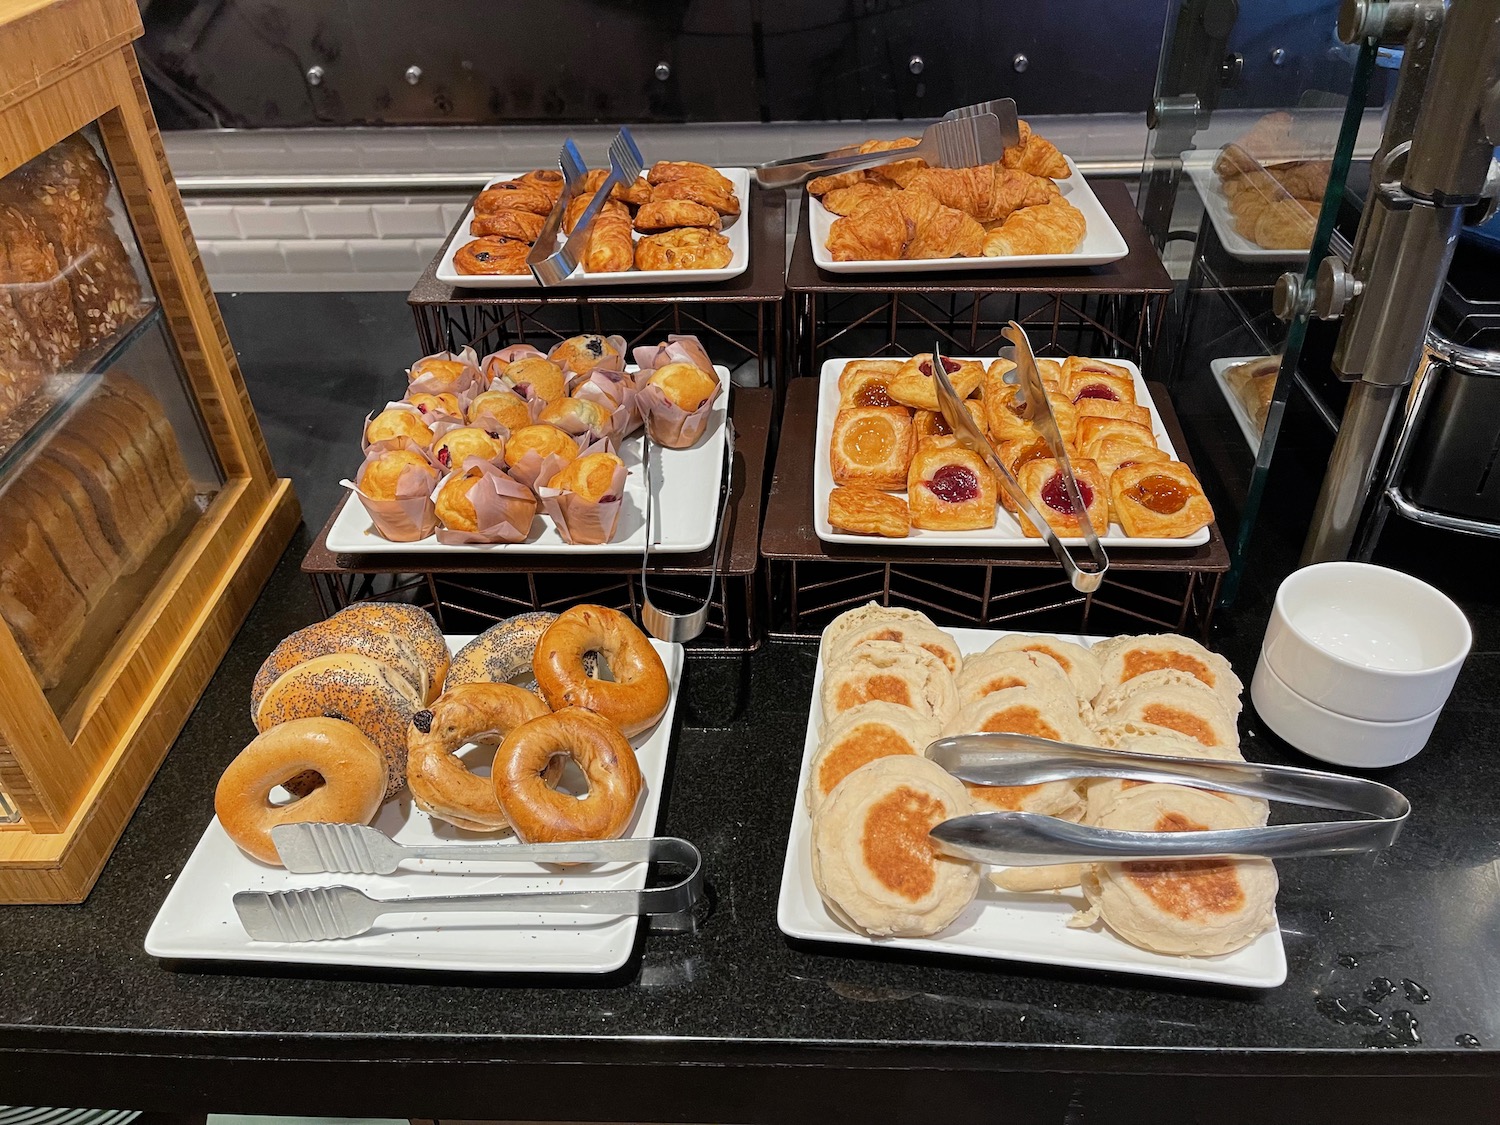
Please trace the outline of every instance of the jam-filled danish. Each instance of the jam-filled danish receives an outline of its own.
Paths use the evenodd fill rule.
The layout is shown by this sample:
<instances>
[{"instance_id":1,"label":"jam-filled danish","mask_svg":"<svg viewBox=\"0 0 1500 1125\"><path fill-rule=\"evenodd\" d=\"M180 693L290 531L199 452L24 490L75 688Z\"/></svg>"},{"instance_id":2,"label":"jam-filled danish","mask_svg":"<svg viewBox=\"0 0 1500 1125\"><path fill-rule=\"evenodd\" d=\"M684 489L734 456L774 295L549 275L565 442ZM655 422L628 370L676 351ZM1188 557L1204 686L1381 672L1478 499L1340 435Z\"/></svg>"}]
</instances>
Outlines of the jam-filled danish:
<instances>
[{"instance_id":1,"label":"jam-filled danish","mask_svg":"<svg viewBox=\"0 0 1500 1125\"><path fill-rule=\"evenodd\" d=\"M830 446L830 462L835 483L842 485L858 485L897 492L905 486L915 441L911 419L905 411L878 407L859 407L840 412L835 418Z\"/></svg>"},{"instance_id":2,"label":"jam-filled danish","mask_svg":"<svg viewBox=\"0 0 1500 1125\"><path fill-rule=\"evenodd\" d=\"M922 444L912 459L907 481L908 499L911 527L946 531L990 529L995 524L997 484L992 473L979 456L964 446L928 442Z\"/></svg>"},{"instance_id":3,"label":"jam-filled danish","mask_svg":"<svg viewBox=\"0 0 1500 1125\"><path fill-rule=\"evenodd\" d=\"M1082 535L1080 519L1069 495L1059 462L1051 458L1038 458L1023 465L1017 475L1021 487L1038 512L1061 538L1076 538ZM1082 458L1074 458L1070 462L1093 530L1099 537L1107 533L1109 525L1108 488L1095 462ZM1024 514L1018 517L1023 534L1029 537L1040 537L1040 532Z\"/></svg>"},{"instance_id":4,"label":"jam-filled danish","mask_svg":"<svg viewBox=\"0 0 1500 1125\"><path fill-rule=\"evenodd\" d=\"M1200 484L1186 464L1175 461L1137 463L1119 468L1110 479L1109 487L1111 511L1128 536L1180 538L1194 533L1213 520L1214 514Z\"/></svg>"}]
</instances>

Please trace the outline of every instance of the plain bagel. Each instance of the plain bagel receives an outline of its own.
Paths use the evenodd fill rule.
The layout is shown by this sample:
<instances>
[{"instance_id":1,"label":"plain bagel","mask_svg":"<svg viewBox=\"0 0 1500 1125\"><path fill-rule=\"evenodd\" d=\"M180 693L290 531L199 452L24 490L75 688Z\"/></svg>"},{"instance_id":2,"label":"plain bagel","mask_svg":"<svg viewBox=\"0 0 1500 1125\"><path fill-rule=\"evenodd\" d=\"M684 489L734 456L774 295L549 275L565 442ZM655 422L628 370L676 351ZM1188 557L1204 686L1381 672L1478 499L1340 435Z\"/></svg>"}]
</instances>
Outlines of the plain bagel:
<instances>
[{"instance_id":1,"label":"plain bagel","mask_svg":"<svg viewBox=\"0 0 1500 1125\"><path fill-rule=\"evenodd\" d=\"M648 638L624 613L598 605L579 605L567 610L548 628L538 643L532 665L541 695L555 712L570 707L583 707L610 720L628 739L652 727L669 706L670 686L663 663ZM584 659L593 652L602 657L613 679L605 680L590 676Z\"/></svg>"},{"instance_id":2,"label":"plain bagel","mask_svg":"<svg viewBox=\"0 0 1500 1125\"><path fill-rule=\"evenodd\" d=\"M280 859L269 834L272 827L282 824L313 821L365 824L375 815L384 799L387 783L385 757L356 726L338 719L311 717L287 721L260 734L239 753L222 775L215 792L215 812L226 833L239 848L261 862L280 866ZM272 790L298 774L317 773L324 782L302 798L281 806L271 803Z\"/></svg>"}]
</instances>

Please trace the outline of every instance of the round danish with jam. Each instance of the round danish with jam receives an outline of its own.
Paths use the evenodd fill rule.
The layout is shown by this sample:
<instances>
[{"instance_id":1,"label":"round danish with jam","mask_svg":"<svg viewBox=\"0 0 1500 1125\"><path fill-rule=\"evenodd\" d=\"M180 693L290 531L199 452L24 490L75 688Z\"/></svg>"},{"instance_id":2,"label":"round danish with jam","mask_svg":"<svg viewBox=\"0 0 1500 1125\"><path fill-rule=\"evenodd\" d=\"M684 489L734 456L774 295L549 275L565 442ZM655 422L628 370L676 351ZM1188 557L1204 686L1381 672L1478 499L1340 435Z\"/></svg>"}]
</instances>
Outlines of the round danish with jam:
<instances>
[{"instance_id":1,"label":"round danish with jam","mask_svg":"<svg viewBox=\"0 0 1500 1125\"><path fill-rule=\"evenodd\" d=\"M980 457L968 448L958 445L941 446L925 442L912 458L908 478L908 504L912 527L938 531L983 530L993 527L996 518L997 486L992 472Z\"/></svg>"},{"instance_id":2,"label":"round danish with jam","mask_svg":"<svg viewBox=\"0 0 1500 1125\"><path fill-rule=\"evenodd\" d=\"M497 753L492 775L495 800L518 838L525 843L615 839L624 834L633 817L644 783L637 759L626 737L610 721L593 711L572 707L533 719L509 732ZM579 797L559 789L548 773L562 757L571 758L587 780L589 790Z\"/></svg>"},{"instance_id":3,"label":"round danish with jam","mask_svg":"<svg viewBox=\"0 0 1500 1125\"><path fill-rule=\"evenodd\" d=\"M856 485L897 492L905 486L915 444L914 429L907 411L875 407L859 407L842 411L835 417L830 445L830 462L833 479L838 485Z\"/></svg>"},{"instance_id":4,"label":"round danish with jam","mask_svg":"<svg viewBox=\"0 0 1500 1125\"><path fill-rule=\"evenodd\" d=\"M1068 491L1059 461L1051 458L1038 458L1023 465L1016 479L1027 497L1057 535L1064 538L1078 538L1082 536L1081 522ZM1108 531L1110 522L1107 485L1096 464L1089 459L1071 458L1070 462L1090 524L1096 535L1103 537ZM1039 538L1042 534L1023 513L1017 517L1024 535Z\"/></svg>"},{"instance_id":5,"label":"round danish with jam","mask_svg":"<svg viewBox=\"0 0 1500 1125\"><path fill-rule=\"evenodd\" d=\"M1184 463L1173 461L1132 463L1117 469L1109 483L1111 511L1127 535L1141 537L1181 538L1200 530L1213 520L1214 514L1199 482Z\"/></svg>"},{"instance_id":6,"label":"round danish with jam","mask_svg":"<svg viewBox=\"0 0 1500 1125\"><path fill-rule=\"evenodd\" d=\"M541 695L554 710L583 706L607 718L629 738L650 728L663 716L670 698L670 686L662 660L649 640L624 613L598 605L579 605L564 611L540 638L533 659L533 670ZM591 675L584 659L592 653L603 659L612 678L607 680Z\"/></svg>"},{"instance_id":7,"label":"round danish with jam","mask_svg":"<svg viewBox=\"0 0 1500 1125\"><path fill-rule=\"evenodd\" d=\"M449 688L428 709L416 713L408 730L408 784L417 807L433 817L463 829L484 832L509 831L509 824L499 806L492 780L473 773L455 753L471 742L497 742L522 725L547 713L546 706L536 695L512 684L473 682Z\"/></svg>"}]
</instances>

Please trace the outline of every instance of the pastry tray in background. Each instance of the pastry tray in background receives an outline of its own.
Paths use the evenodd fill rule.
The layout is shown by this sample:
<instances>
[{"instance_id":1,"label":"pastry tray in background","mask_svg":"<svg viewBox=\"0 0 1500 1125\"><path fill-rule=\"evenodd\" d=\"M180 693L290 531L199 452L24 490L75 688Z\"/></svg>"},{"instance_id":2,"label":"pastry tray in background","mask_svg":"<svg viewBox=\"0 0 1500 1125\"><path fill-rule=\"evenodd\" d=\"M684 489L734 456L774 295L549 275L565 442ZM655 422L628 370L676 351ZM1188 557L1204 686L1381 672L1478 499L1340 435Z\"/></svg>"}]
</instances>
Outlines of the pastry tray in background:
<instances>
[{"instance_id":1,"label":"pastry tray in background","mask_svg":"<svg viewBox=\"0 0 1500 1125\"><path fill-rule=\"evenodd\" d=\"M1010 270L1044 267L1101 265L1125 258L1129 252L1127 243L1071 158L1067 158L1071 176L1055 180L1065 199L1083 214L1087 227L1083 243L1072 253L904 260L875 260L835 261L828 250L827 241L832 223L838 217L827 210L817 198L809 198L809 234L814 261L820 269L832 273L856 274L915 273Z\"/></svg>"},{"instance_id":2,"label":"pastry tray in background","mask_svg":"<svg viewBox=\"0 0 1500 1125\"><path fill-rule=\"evenodd\" d=\"M585 273L581 261L577 270L558 286L585 287L642 285L675 286L722 281L739 276L748 269L750 252L750 171L745 168L717 168L719 172L731 181L741 206L740 215L725 232L732 255L729 265L718 269L674 270L637 270L592 274ZM460 224L443 250L434 275L438 281L458 288L487 289L538 290L543 288L530 273L511 275L472 275L459 272L453 263L456 251L477 237L469 233L474 214L472 201ZM517 178L525 173L503 173L488 181L485 186Z\"/></svg>"},{"instance_id":3,"label":"pastry tray in background","mask_svg":"<svg viewBox=\"0 0 1500 1125\"><path fill-rule=\"evenodd\" d=\"M856 359L826 360L821 369L813 483L815 529L819 539L831 543L871 546L895 550L907 548L919 553L936 547L1033 548L1044 553L1049 549L1042 538L1025 536L1013 514L997 504L996 525L988 529L961 531L940 531L912 528L906 538L889 538L836 531L828 521L829 494L835 486L830 459L830 443L839 400L838 381L844 365ZM1194 548L1209 542L1209 531L1206 526L1182 538L1128 537L1116 523L1099 540L1107 548ZM1136 365L1127 360L1110 358L1104 361L1131 371L1137 403L1150 410L1152 430L1159 448L1174 459L1180 459ZM1085 545L1082 538L1063 538L1062 543L1075 546ZM979 357L976 361L987 364L994 360ZM906 496L904 491L892 495Z\"/></svg>"},{"instance_id":4,"label":"pastry tray in background","mask_svg":"<svg viewBox=\"0 0 1500 1125\"><path fill-rule=\"evenodd\" d=\"M1245 262L1282 263L1306 261L1309 249L1265 249L1240 233L1228 200L1221 190L1219 176L1212 168L1218 154L1190 152L1183 155L1183 169L1189 175L1223 247L1230 256Z\"/></svg>"},{"instance_id":5,"label":"pastry tray in background","mask_svg":"<svg viewBox=\"0 0 1500 1125\"><path fill-rule=\"evenodd\" d=\"M363 555L386 554L447 556L564 554L595 555L641 553L645 546L645 509L647 487L642 468L642 444L646 439L643 428L625 440L618 451L628 470L624 500L613 540L600 544L569 544L562 538L553 521L539 510L526 541L520 543L442 544L434 535L415 542L394 542L379 535L361 502L352 493L347 496L327 533L326 547L335 553ZM692 447L680 451L656 446L652 461L659 505L653 514L653 530L659 542L652 546L653 553L688 553L705 549L715 541L724 469L724 447L731 379L727 367L714 365L721 384L707 430Z\"/></svg>"}]
</instances>

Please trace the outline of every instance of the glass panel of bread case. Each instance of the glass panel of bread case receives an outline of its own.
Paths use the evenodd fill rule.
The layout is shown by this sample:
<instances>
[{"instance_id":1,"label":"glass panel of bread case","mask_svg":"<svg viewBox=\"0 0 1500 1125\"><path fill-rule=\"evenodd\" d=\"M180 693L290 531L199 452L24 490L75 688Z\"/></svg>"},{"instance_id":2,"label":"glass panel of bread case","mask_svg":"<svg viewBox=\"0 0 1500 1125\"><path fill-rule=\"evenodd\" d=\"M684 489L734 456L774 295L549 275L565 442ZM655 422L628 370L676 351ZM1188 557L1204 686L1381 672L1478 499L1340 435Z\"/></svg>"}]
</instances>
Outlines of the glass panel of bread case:
<instances>
[{"instance_id":1,"label":"glass panel of bread case","mask_svg":"<svg viewBox=\"0 0 1500 1125\"><path fill-rule=\"evenodd\" d=\"M126 212L94 129L74 134L0 179L0 614L70 735L77 727L84 690L224 481L160 314Z\"/></svg>"}]
</instances>

